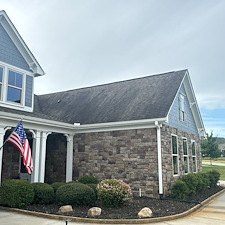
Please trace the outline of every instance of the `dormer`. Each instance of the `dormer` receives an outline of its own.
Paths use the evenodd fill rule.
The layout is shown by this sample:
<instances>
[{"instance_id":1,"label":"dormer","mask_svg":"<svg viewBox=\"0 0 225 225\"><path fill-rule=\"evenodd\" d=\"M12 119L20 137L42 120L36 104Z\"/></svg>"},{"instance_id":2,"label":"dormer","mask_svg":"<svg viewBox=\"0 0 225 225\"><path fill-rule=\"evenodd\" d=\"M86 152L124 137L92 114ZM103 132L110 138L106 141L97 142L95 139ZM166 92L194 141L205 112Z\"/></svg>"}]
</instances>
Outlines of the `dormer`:
<instances>
[{"instance_id":1,"label":"dormer","mask_svg":"<svg viewBox=\"0 0 225 225\"><path fill-rule=\"evenodd\" d=\"M31 112L33 111L33 103L34 95L33 90L34 82L34 78L45 74L43 70L27 46L10 20L5 11L0 11L0 106L19 110Z\"/></svg>"}]
</instances>

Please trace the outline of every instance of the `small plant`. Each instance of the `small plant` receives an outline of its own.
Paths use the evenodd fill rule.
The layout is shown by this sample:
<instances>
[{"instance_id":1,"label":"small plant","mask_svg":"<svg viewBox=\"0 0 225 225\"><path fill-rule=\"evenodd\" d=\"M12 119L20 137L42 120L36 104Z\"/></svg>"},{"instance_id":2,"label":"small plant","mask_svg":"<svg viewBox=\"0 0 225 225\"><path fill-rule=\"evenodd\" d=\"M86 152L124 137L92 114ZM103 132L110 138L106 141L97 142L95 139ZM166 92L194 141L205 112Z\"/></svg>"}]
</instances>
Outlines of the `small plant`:
<instances>
[{"instance_id":1,"label":"small plant","mask_svg":"<svg viewBox=\"0 0 225 225\"><path fill-rule=\"evenodd\" d=\"M101 201L104 206L109 207L118 207L122 206L125 202L131 199L132 199L132 192L130 186L121 180L113 179L108 179L100 182L97 187L97 191L99 200Z\"/></svg>"},{"instance_id":2,"label":"small plant","mask_svg":"<svg viewBox=\"0 0 225 225\"><path fill-rule=\"evenodd\" d=\"M31 184L26 181L22 180L15 180L11 179L13 180L7 180L3 182L0 188L0 204L3 205L11 207L22 208L23 208L32 203L34 199L34 190Z\"/></svg>"},{"instance_id":3,"label":"small plant","mask_svg":"<svg viewBox=\"0 0 225 225\"><path fill-rule=\"evenodd\" d=\"M58 204L63 205L68 205L66 204L75 205L82 205L93 206L96 201L96 195L93 189L90 187L84 184L77 182L75 183L69 183L65 185L59 187L56 192L56 200Z\"/></svg>"},{"instance_id":4,"label":"small plant","mask_svg":"<svg viewBox=\"0 0 225 225\"><path fill-rule=\"evenodd\" d=\"M78 181L79 182L85 184L98 184L99 183L98 179L93 176L83 176L79 178Z\"/></svg>"},{"instance_id":5,"label":"small plant","mask_svg":"<svg viewBox=\"0 0 225 225\"><path fill-rule=\"evenodd\" d=\"M54 190L52 186L46 183L34 183L31 185L35 188L34 189L35 194L34 203L39 204L50 204L54 202Z\"/></svg>"},{"instance_id":6,"label":"small plant","mask_svg":"<svg viewBox=\"0 0 225 225\"><path fill-rule=\"evenodd\" d=\"M172 186L171 193L174 198L185 200L183 199L186 199L189 191L188 192L188 187L184 181L180 180L179 180Z\"/></svg>"}]
</instances>

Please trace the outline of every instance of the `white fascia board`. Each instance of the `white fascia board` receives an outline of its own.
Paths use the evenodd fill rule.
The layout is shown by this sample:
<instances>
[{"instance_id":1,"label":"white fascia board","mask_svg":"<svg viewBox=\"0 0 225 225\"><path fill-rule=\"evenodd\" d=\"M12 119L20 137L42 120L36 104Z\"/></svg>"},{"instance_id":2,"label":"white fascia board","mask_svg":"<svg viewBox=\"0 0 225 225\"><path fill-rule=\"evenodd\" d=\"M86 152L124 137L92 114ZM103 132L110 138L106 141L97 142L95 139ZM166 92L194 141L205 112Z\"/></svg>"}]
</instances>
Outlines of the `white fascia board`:
<instances>
[{"instance_id":1,"label":"white fascia board","mask_svg":"<svg viewBox=\"0 0 225 225\"><path fill-rule=\"evenodd\" d=\"M188 97L190 103L190 107L193 114L194 119L196 123L198 130L201 131L202 134L204 134L206 133L204 125L199 108L197 102L194 92L194 91L190 78L189 74L187 73L184 80L184 86L187 93L187 97Z\"/></svg>"},{"instance_id":2,"label":"white fascia board","mask_svg":"<svg viewBox=\"0 0 225 225\"><path fill-rule=\"evenodd\" d=\"M25 129L32 129L44 131L60 133L72 134L76 133L75 132L76 127L74 125L66 123L54 121L52 120L43 119L35 117L28 116L11 113L1 111L0 114L1 127L2 126L16 126L21 119L26 125Z\"/></svg>"},{"instance_id":3,"label":"white fascia board","mask_svg":"<svg viewBox=\"0 0 225 225\"><path fill-rule=\"evenodd\" d=\"M8 16L5 12L6 11L0 11L0 22L20 52L30 67L30 68L33 72L35 77L44 75L45 73L38 62L35 58L22 38L13 24Z\"/></svg>"},{"instance_id":4,"label":"white fascia board","mask_svg":"<svg viewBox=\"0 0 225 225\"><path fill-rule=\"evenodd\" d=\"M158 118L152 119L138 120L128 121L114 122L102 123L92 124L88 124L77 126L76 125L76 129L75 133L83 133L100 132L111 131L126 130L139 129L152 128L156 127L155 122L157 121L161 124L167 121L167 117L163 118Z\"/></svg>"}]
</instances>

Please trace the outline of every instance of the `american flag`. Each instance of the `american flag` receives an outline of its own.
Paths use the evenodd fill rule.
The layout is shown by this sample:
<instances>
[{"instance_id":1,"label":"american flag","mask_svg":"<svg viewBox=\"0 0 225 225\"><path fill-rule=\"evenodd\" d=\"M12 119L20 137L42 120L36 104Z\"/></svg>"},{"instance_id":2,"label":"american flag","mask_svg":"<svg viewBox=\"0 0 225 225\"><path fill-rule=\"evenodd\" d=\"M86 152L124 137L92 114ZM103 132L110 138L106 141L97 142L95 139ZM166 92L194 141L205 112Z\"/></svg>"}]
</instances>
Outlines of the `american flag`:
<instances>
[{"instance_id":1,"label":"american flag","mask_svg":"<svg viewBox=\"0 0 225 225\"><path fill-rule=\"evenodd\" d=\"M23 163L25 167L28 174L31 174L33 170L33 162L31 154L31 151L28 140L21 121L10 135L7 140L8 141L12 143L20 152L23 159Z\"/></svg>"}]
</instances>

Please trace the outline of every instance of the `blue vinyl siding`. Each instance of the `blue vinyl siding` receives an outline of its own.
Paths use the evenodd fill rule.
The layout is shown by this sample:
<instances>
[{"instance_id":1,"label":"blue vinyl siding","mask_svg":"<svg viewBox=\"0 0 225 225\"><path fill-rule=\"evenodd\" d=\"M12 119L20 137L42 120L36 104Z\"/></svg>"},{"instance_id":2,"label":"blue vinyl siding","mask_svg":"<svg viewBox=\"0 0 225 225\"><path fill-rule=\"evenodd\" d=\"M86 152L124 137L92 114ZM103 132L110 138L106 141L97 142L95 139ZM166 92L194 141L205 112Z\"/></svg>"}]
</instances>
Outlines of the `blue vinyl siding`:
<instances>
[{"instance_id":1,"label":"blue vinyl siding","mask_svg":"<svg viewBox=\"0 0 225 225\"><path fill-rule=\"evenodd\" d=\"M198 133L198 132L193 116L190 106L190 104L188 100L184 86L182 85L176 97L169 114L169 121L168 125L172 127L176 128L183 131L197 135ZM185 113L185 122L181 121L180 120L179 102L179 98L180 94L182 94L184 95Z\"/></svg>"},{"instance_id":2,"label":"blue vinyl siding","mask_svg":"<svg viewBox=\"0 0 225 225\"><path fill-rule=\"evenodd\" d=\"M33 89L33 77L28 75L26 75L26 85L25 100L25 106L32 107L32 103Z\"/></svg>"},{"instance_id":3,"label":"blue vinyl siding","mask_svg":"<svg viewBox=\"0 0 225 225\"><path fill-rule=\"evenodd\" d=\"M13 43L11 39L1 24L0 25L0 61L4 62L11 65L25 70L30 71L29 66L21 54L18 50L14 43Z\"/></svg>"}]
</instances>

